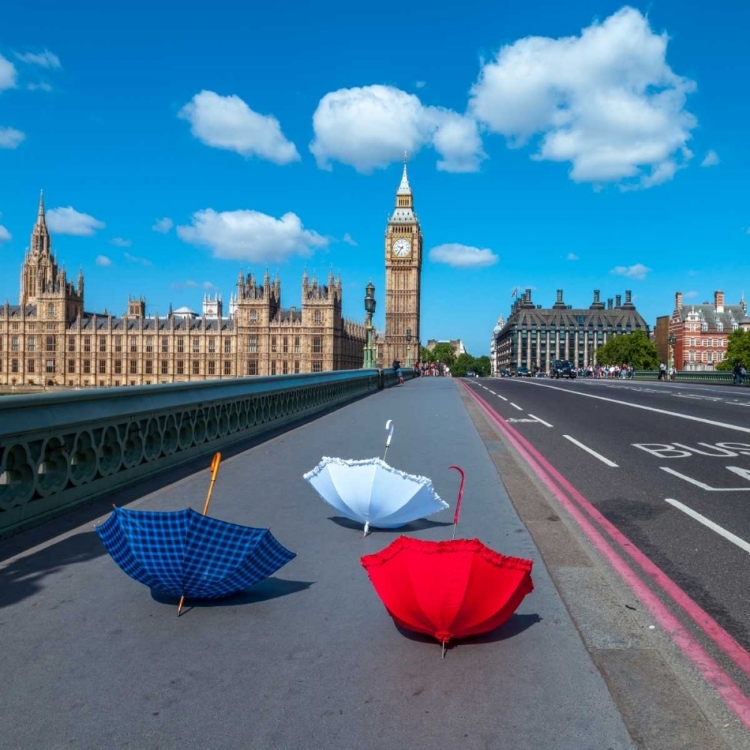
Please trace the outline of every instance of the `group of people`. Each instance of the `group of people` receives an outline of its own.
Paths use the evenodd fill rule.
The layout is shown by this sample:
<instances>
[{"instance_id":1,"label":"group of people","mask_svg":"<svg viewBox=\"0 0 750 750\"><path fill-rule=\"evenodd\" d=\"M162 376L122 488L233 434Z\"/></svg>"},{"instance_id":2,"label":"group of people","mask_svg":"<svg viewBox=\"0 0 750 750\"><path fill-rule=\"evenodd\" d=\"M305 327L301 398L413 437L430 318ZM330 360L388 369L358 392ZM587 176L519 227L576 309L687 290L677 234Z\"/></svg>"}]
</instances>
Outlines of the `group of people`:
<instances>
[{"instance_id":1,"label":"group of people","mask_svg":"<svg viewBox=\"0 0 750 750\"><path fill-rule=\"evenodd\" d=\"M419 364L414 364L413 369L414 377L426 376L435 377L440 376L451 377L450 368L441 362L437 363L430 363L426 362ZM401 385L405 382L402 365L398 359L394 359L392 366Z\"/></svg>"},{"instance_id":2,"label":"group of people","mask_svg":"<svg viewBox=\"0 0 750 750\"><path fill-rule=\"evenodd\" d=\"M744 365L741 361L737 361L734 366L732 371L733 375L733 383L738 385L742 385L744 383L744 379L747 375L747 371Z\"/></svg>"}]
</instances>

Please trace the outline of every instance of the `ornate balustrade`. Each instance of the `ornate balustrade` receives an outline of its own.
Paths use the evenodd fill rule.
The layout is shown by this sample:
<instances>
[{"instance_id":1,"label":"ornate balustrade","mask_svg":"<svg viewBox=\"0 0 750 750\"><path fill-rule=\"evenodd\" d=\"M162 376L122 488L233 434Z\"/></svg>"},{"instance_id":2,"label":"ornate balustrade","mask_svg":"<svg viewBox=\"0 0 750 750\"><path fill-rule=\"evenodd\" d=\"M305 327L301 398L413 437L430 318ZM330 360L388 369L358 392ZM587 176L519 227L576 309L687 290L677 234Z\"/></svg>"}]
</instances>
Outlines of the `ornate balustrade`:
<instances>
[{"instance_id":1,"label":"ornate balustrade","mask_svg":"<svg viewBox=\"0 0 750 750\"><path fill-rule=\"evenodd\" d=\"M200 458L230 443L256 437L290 423L310 419L319 412L392 385L391 370L352 370L326 373L72 391L0 398L0 537L35 524L65 510L164 469Z\"/></svg>"},{"instance_id":2,"label":"ornate balustrade","mask_svg":"<svg viewBox=\"0 0 750 750\"><path fill-rule=\"evenodd\" d=\"M723 371L689 371L685 370L676 372L673 380L680 382L687 382L711 384L722 384L729 385L733 384L733 376L731 372ZM640 371L636 370L634 376L636 380L658 380L658 371Z\"/></svg>"}]
</instances>

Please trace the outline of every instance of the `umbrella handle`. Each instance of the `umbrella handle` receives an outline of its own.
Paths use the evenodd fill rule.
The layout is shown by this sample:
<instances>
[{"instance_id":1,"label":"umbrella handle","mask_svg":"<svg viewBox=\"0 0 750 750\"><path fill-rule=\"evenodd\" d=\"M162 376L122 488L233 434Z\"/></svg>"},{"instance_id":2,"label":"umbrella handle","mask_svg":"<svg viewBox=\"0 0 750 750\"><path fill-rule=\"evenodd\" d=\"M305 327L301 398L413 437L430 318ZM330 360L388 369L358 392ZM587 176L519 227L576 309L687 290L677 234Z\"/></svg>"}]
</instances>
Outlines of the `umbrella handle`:
<instances>
[{"instance_id":1,"label":"umbrella handle","mask_svg":"<svg viewBox=\"0 0 750 750\"><path fill-rule=\"evenodd\" d=\"M465 473L460 467L453 465L448 468L456 470L460 473L461 479L453 522L454 524L453 538L454 538L459 520L462 500L465 480Z\"/></svg>"},{"instance_id":2,"label":"umbrella handle","mask_svg":"<svg viewBox=\"0 0 750 750\"><path fill-rule=\"evenodd\" d=\"M221 461L221 453L217 452L213 457L210 465L211 479L207 496L203 510L203 515L205 516L208 510L215 482L218 475Z\"/></svg>"},{"instance_id":3,"label":"umbrella handle","mask_svg":"<svg viewBox=\"0 0 750 750\"><path fill-rule=\"evenodd\" d=\"M383 458L384 462L388 451L392 438L394 430L394 426L393 421L389 419L386 423L385 427L388 432L388 436L386 442L385 450Z\"/></svg>"}]
</instances>

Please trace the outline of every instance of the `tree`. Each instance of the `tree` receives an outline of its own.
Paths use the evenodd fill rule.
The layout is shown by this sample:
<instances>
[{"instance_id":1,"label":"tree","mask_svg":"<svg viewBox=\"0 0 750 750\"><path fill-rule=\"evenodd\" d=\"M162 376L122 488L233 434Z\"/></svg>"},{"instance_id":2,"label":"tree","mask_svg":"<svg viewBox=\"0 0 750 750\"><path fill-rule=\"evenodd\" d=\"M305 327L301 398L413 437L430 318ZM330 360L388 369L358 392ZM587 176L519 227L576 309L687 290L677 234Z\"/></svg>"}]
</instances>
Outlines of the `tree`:
<instances>
[{"instance_id":1,"label":"tree","mask_svg":"<svg viewBox=\"0 0 750 750\"><path fill-rule=\"evenodd\" d=\"M639 370L653 370L658 368L659 360L655 344L651 341L643 331L636 331L629 334L623 334L617 335L610 339L607 344L599 348L596 353L597 363L604 365L617 365L628 364Z\"/></svg>"},{"instance_id":2,"label":"tree","mask_svg":"<svg viewBox=\"0 0 750 750\"><path fill-rule=\"evenodd\" d=\"M485 355L479 357L474 360L474 370L478 376L486 377L490 376L491 372L491 362L489 356Z\"/></svg>"},{"instance_id":3,"label":"tree","mask_svg":"<svg viewBox=\"0 0 750 750\"><path fill-rule=\"evenodd\" d=\"M420 362L429 363L435 362L435 359L433 351L423 346L420 353Z\"/></svg>"},{"instance_id":4,"label":"tree","mask_svg":"<svg viewBox=\"0 0 750 750\"><path fill-rule=\"evenodd\" d=\"M747 367L750 363L750 330L744 330L739 328L728 335L726 356L723 361L717 365L716 369L731 371L736 362L741 362Z\"/></svg>"},{"instance_id":5,"label":"tree","mask_svg":"<svg viewBox=\"0 0 750 750\"><path fill-rule=\"evenodd\" d=\"M473 371L474 363L474 358L467 353L462 353L457 357L455 362L451 369L452 374L456 377L465 377L469 371Z\"/></svg>"},{"instance_id":6,"label":"tree","mask_svg":"<svg viewBox=\"0 0 750 750\"><path fill-rule=\"evenodd\" d=\"M432 353L435 362L441 362L443 363L452 369L456 359L455 350L452 344L446 342L435 344Z\"/></svg>"}]
</instances>

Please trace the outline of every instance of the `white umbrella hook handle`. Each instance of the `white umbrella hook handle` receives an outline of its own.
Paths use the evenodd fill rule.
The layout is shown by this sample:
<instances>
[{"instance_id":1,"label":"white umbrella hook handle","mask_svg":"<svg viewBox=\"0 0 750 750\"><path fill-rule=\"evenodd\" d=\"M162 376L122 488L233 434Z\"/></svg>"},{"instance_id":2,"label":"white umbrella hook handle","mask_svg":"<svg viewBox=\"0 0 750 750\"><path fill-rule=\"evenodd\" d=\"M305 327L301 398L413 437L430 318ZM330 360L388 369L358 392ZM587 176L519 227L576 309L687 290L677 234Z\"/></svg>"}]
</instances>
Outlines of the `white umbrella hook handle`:
<instances>
[{"instance_id":1,"label":"white umbrella hook handle","mask_svg":"<svg viewBox=\"0 0 750 750\"><path fill-rule=\"evenodd\" d=\"M386 423L385 427L388 432L383 460L385 460L387 453L388 449L390 445L394 430L394 426L393 421L389 419Z\"/></svg>"}]
</instances>

